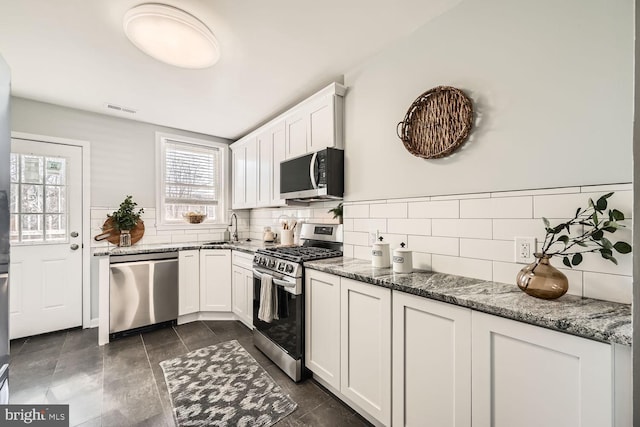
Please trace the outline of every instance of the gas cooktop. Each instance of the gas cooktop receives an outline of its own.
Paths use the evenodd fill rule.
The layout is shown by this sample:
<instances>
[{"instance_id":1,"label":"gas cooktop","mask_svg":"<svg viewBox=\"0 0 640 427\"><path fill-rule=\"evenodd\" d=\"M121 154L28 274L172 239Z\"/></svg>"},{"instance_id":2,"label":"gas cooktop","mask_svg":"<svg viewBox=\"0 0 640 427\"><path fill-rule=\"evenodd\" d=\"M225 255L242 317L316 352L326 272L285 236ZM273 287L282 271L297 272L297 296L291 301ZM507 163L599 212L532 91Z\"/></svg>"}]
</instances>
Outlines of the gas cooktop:
<instances>
[{"instance_id":1,"label":"gas cooktop","mask_svg":"<svg viewBox=\"0 0 640 427\"><path fill-rule=\"evenodd\" d=\"M341 251L330 249L317 247L299 246L297 247L277 247L261 249L257 249L257 253L270 256L276 258L298 263L314 260L344 256Z\"/></svg>"}]
</instances>

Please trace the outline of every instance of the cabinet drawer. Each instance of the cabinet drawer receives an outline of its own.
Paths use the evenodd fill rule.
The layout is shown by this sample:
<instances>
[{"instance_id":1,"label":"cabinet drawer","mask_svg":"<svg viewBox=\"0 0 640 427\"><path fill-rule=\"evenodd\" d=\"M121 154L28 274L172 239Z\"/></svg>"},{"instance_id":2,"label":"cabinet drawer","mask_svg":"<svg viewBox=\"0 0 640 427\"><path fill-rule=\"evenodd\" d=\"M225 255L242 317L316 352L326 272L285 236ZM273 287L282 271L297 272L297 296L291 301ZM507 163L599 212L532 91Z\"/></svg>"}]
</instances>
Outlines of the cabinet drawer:
<instances>
[{"instance_id":1,"label":"cabinet drawer","mask_svg":"<svg viewBox=\"0 0 640 427\"><path fill-rule=\"evenodd\" d=\"M253 261L253 255L242 252L233 249L232 254L232 264L237 266L251 270Z\"/></svg>"}]
</instances>

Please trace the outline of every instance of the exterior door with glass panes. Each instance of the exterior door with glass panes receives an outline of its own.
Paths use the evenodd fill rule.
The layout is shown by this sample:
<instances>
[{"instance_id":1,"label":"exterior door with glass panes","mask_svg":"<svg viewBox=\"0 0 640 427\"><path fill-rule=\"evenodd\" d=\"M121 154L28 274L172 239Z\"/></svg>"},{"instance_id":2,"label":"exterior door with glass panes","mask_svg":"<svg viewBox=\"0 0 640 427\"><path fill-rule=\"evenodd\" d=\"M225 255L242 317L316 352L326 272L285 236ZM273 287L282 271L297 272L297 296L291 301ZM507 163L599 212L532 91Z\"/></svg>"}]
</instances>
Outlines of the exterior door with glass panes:
<instances>
[{"instance_id":1,"label":"exterior door with glass panes","mask_svg":"<svg viewBox=\"0 0 640 427\"><path fill-rule=\"evenodd\" d=\"M82 151L81 147L17 139L12 139L11 170L11 195L10 210L11 214L10 313L10 339L54 331L82 325L82 249Z\"/></svg>"}]
</instances>

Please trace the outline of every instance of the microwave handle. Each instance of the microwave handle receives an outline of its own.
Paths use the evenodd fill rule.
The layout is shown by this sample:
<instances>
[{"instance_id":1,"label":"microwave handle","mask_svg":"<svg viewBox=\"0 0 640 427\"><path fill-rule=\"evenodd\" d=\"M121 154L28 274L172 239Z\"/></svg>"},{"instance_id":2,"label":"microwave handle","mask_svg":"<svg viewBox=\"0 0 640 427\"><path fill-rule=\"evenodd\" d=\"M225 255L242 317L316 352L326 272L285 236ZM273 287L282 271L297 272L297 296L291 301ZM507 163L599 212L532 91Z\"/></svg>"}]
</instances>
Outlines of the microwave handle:
<instances>
[{"instance_id":1,"label":"microwave handle","mask_svg":"<svg viewBox=\"0 0 640 427\"><path fill-rule=\"evenodd\" d=\"M313 189L318 189L318 185L315 177L315 173L318 153L316 151L312 156L310 163L309 173L310 175L311 182Z\"/></svg>"}]
</instances>

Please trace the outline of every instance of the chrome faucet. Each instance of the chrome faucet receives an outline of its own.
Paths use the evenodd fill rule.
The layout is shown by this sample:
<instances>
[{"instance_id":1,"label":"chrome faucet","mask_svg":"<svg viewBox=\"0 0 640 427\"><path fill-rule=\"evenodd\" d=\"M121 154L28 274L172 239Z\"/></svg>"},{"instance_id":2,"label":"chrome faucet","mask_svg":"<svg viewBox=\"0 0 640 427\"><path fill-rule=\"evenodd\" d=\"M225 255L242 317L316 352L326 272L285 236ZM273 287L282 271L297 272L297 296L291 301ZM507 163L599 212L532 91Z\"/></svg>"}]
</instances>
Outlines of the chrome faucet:
<instances>
[{"instance_id":1,"label":"chrome faucet","mask_svg":"<svg viewBox=\"0 0 640 427\"><path fill-rule=\"evenodd\" d=\"M233 220L235 217L235 227L234 231L232 235L232 239L237 242L239 240L238 235L237 227L238 219L236 214L234 213L233 212L230 218L230 222L229 226L232 226L234 221Z\"/></svg>"}]
</instances>

